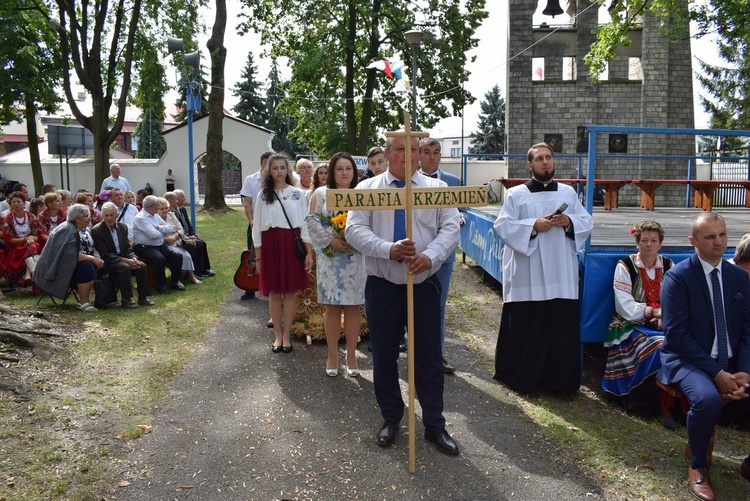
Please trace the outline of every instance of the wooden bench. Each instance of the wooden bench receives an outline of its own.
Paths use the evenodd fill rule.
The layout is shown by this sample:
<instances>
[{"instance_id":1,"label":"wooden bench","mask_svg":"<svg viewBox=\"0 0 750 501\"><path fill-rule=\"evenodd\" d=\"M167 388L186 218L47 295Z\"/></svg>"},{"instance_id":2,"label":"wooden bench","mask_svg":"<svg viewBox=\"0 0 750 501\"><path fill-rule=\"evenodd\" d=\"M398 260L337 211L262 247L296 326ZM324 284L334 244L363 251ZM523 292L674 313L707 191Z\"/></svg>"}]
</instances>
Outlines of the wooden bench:
<instances>
[{"instance_id":1,"label":"wooden bench","mask_svg":"<svg viewBox=\"0 0 750 501\"><path fill-rule=\"evenodd\" d=\"M685 396L679 389L677 386L664 384L657 377L656 383L659 388L674 398L679 401L685 401L689 405ZM712 464L712 458L717 432L717 427L714 427L713 433L708 445L707 454L707 467L710 468ZM691 456L689 445L689 441L685 447L685 455L689 460ZM728 399L722 398L722 405L726 405L729 401Z\"/></svg>"},{"instance_id":2,"label":"wooden bench","mask_svg":"<svg viewBox=\"0 0 750 501\"><path fill-rule=\"evenodd\" d=\"M750 207L750 181L740 180L696 180L674 179L638 179L631 182L642 190L641 197L641 207L647 210L653 211L655 206L655 193L658 188L665 184L674 184L689 185L694 191L694 207L707 211L712 210L715 191L721 185L735 185L744 187L746 190L746 207Z\"/></svg>"},{"instance_id":3,"label":"wooden bench","mask_svg":"<svg viewBox=\"0 0 750 501\"><path fill-rule=\"evenodd\" d=\"M713 206L714 194L717 188L721 185L732 185L744 187L746 191L746 196L745 207L750 207L750 181L738 180L691 180L690 185L694 190L694 206L709 212Z\"/></svg>"},{"instance_id":4,"label":"wooden bench","mask_svg":"<svg viewBox=\"0 0 750 501\"><path fill-rule=\"evenodd\" d=\"M604 208L607 212L618 207L618 195L619 189L629 183L629 180L599 179L595 179L594 184L604 190ZM495 181L499 182L507 189L528 182L529 178L500 178ZM584 178L577 179L575 178L562 178L555 180L566 184L584 184L588 181Z\"/></svg>"}]
</instances>

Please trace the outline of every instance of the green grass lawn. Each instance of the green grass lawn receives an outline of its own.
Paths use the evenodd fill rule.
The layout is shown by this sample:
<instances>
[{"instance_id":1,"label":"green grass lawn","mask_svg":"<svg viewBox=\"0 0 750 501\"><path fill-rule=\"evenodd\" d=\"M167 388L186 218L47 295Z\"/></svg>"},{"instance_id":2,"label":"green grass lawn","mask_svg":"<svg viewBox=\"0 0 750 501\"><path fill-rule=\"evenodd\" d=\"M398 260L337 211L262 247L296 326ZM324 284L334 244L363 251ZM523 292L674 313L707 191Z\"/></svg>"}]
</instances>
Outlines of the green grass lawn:
<instances>
[{"instance_id":1,"label":"green grass lawn","mask_svg":"<svg viewBox=\"0 0 750 501\"><path fill-rule=\"evenodd\" d=\"M62 350L47 363L33 358L21 364L29 370L24 382L37 390L29 402L18 402L9 392L0 392L0 499L104 499L112 489L110 468L116 465L119 440L139 437L150 423L151 410L161 401L173 380L219 316L221 308L232 289L232 280L241 251L245 250L247 221L243 211L237 208L228 213L197 212L198 235L207 242L212 266L218 274L201 285L187 284L188 291L153 296L156 306L134 310L107 309L92 313L79 312L71 300L56 309L46 297L40 306L41 310L67 326L68 342L60 343ZM37 298L25 292L16 292L4 300L11 305L36 308ZM88 436L92 428L95 435L110 438L109 445L100 445L95 441L72 439L80 434ZM21 373L11 367L7 374Z\"/></svg>"}]
</instances>

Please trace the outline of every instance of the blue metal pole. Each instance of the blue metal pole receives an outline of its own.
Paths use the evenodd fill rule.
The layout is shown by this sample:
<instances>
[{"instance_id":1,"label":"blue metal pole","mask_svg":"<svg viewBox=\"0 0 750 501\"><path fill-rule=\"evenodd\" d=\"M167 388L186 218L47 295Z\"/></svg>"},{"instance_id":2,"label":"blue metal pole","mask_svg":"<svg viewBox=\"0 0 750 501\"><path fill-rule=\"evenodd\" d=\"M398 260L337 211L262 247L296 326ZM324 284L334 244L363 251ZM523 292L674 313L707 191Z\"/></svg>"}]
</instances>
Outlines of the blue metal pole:
<instances>
[{"instance_id":1,"label":"blue metal pole","mask_svg":"<svg viewBox=\"0 0 750 501\"><path fill-rule=\"evenodd\" d=\"M189 176L190 208L191 218L195 231L197 232L196 210L194 171L193 142L193 111L195 108L195 96L193 92L193 74L190 79L186 78L186 101L188 116L188 172Z\"/></svg>"},{"instance_id":2,"label":"blue metal pole","mask_svg":"<svg viewBox=\"0 0 750 501\"><path fill-rule=\"evenodd\" d=\"M690 185L688 184L685 188L685 208L688 209L690 208ZM693 159L688 157L688 179L692 179L693 167Z\"/></svg>"},{"instance_id":3,"label":"blue metal pole","mask_svg":"<svg viewBox=\"0 0 750 501\"><path fill-rule=\"evenodd\" d=\"M597 135L596 131L589 130L588 152L587 165L586 201L586 209L593 217L593 200L596 158L596 139ZM590 250L591 244L591 236L589 236L585 245L585 251L587 254Z\"/></svg>"}]
</instances>

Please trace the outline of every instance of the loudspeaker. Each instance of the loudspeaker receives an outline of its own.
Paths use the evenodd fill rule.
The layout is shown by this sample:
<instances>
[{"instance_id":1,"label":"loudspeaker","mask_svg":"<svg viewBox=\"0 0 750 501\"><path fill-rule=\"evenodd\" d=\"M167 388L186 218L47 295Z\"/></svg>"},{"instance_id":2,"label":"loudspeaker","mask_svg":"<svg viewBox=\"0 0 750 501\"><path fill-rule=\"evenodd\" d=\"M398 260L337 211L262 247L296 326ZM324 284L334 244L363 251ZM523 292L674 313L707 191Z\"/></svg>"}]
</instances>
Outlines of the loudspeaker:
<instances>
[{"instance_id":1,"label":"loudspeaker","mask_svg":"<svg viewBox=\"0 0 750 501\"><path fill-rule=\"evenodd\" d=\"M184 42L182 39L171 37L167 37L168 52L171 54L175 52L180 52L184 51Z\"/></svg>"},{"instance_id":2,"label":"loudspeaker","mask_svg":"<svg viewBox=\"0 0 750 501\"><path fill-rule=\"evenodd\" d=\"M544 142L550 146L555 153L562 153L563 149L562 142L563 138L562 134L544 134Z\"/></svg>"},{"instance_id":3,"label":"loudspeaker","mask_svg":"<svg viewBox=\"0 0 750 501\"><path fill-rule=\"evenodd\" d=\"M627 153L628 138L627 134L609 134L609 153Z\"/></svg>"},{"instance_id":4,"label":"loudspeaker","mask_svg":"<svg viewBox=\"0 0 750 501\"><path fill-rule=\"evenodd\" d=\"M200 51L196 51L191 53L185 54L184 58L184 62L185 66L190 67L196 70L200 68Z\"/></svg>"}]
</instances>

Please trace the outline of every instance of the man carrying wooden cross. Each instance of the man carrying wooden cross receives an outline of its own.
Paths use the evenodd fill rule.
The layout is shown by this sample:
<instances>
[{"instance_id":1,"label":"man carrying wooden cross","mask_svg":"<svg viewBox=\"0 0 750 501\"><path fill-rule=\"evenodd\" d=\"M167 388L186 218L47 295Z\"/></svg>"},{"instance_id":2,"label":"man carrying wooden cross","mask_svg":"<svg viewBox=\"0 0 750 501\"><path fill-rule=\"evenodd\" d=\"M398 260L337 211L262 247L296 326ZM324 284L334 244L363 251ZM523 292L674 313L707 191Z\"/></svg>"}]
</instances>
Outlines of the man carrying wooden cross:
<instances>
[{"instance_id":1,"label":"man carrying wooden cross","mask_svg":"<svg viewBox=\"0 0 750 501\"><path fill-rule=\"evenodd\" d=\"M440 335L440 302L441 288L435 274L449 255L454 252L459 240L459 214L456 208L414 209L412 239L406 239L404 210L353 210L349 212L345 236L348 243L363 254L367 274L365 301L373 360L374 390L384 421L375 438L380 447L390 447L395 441L405 407L401 394L398 371L399 345L407 319L407 271L414 279L414 346L409 348L415 356L415 388L421 406L426 439L435 444L439 451L449 455L458 455L458 447L445 429L443 410L444 379ZM409 175L405 173L406 137L388 138L385 151L390 166L385 173L361 182L355 189L393 189L405 186L405 180L410 179L414 188L437 188L447 186L445 182L418 174L418 162L413 161ZM411 158L417 160L418 133L410 137Z\"/></svg>"}]
</instances>

